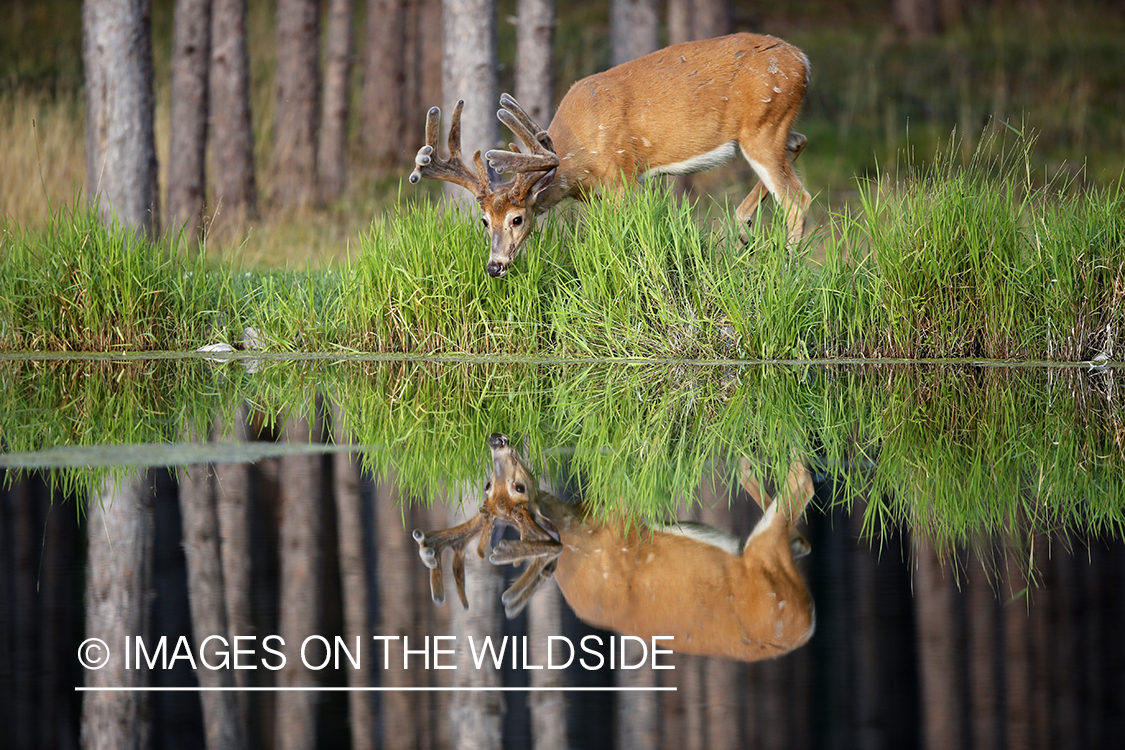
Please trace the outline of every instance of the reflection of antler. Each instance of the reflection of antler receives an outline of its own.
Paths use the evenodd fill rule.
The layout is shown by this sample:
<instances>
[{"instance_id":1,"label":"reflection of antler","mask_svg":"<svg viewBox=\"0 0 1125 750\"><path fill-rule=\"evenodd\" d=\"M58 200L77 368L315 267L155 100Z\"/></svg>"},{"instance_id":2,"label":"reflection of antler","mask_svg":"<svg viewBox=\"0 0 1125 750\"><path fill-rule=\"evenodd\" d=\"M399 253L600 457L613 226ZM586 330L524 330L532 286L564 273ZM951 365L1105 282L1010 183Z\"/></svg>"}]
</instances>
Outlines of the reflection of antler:
<instances>
[{"instance_id":1,"label":"reflection of antler","mask_svg":"<svg viewBox=\"0 0 1125 750\"><path fill-rule=\"evenodd\" d=\"M453 115L447 142L449 153L449 159L441 159L437 154L437 145L440 122L440 109L434 106L427 112L426 127L426 143L417 153L415 160L415 168L409 176L409 181L414 185L423 177L452 182L469 190L479 201L491 190L491 184L479 150L474 153L473 159L476 170L475 174L469 170L462 160L460 129L460 119L464 101L457 102Z\"/></svg>"},{"instance_id":2,"label":"reflection of antler","mask_svg":"<svg viewBox=\"0 0 1125 750\"><path fill-rule=\"evenodd\" d=\"M493 525L493 517L482 508L472 519L456 527L440 531L425 533L420 530L414 530L413 537L419 545L419 554L424 564L431 570L430 577L432 599L437 604L443 604L445 599L441 561L443 551L448 548L453 550L452 571L457 592L463 607L468 608L464 586L465 572L465 545L479 534L482 534L478 547L478 556L483 557L484 548L491 536Z\"/></svg>"}]
</instances>

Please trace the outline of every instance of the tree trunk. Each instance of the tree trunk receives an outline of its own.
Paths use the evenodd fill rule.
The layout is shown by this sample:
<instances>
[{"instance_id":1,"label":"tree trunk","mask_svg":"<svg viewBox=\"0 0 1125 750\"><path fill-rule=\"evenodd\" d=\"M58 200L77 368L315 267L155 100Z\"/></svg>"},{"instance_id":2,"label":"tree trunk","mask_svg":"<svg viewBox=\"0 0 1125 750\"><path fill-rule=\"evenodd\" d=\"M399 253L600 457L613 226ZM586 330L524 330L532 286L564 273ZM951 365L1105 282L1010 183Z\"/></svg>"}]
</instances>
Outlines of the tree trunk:
<instances>
[{"instance_id":1,"label":"tree trunk","mask_svg":"<svg viewBox=\"0 0 1125 750\"><path fill-rule=\"evenodd\" d=\"M345 640L350 645L359 637L365 652L372 645L368 601L367 546L364 541L365 524L360 489L361 470L355 454L340 452L334 455L333 464L334 491L337 513L337 539L344 614ZM354 689L348 694L352 744L353 750L375 750L377 738L377 726L372 693ZM347 670L349 688L366 688L372 685L372 659L366 658L360 662L360 668ZM336 407L333 417L334 441L338 445L346 444L348 439L343 430L341 410Z\"/></svg>"},{"instance_id":2,"label":"tree trunk","mask_svg":"<svg viewBox=\"0 0 1125 750\"><path fill-rule=\"evenodd\" d=\"M693 40L713 38L731 33L732 24L729 0L669 0L667 12L669 45Z\"/></svg>"},{"instance_id":3,"label":"tree trunk","mask_svg":"<svg viewBox=\"0 0 1125 750\"><path fill-rule=\"evenodd\" d=\"M617 65L655 51L658 47L659 19L659 2L655 0L611 0L610 19L612 64Z\"/></svg>"},{"instance_id":4,"label":"tree trunk","mask_svg":"<svg viewBox=\"0 0 1125 750\"><path fill-rule=\"evenodd\" d=\"M179 473L179 501L183 531L183 546L186 560L194 651L199 659L213 665L222 663L216 652L222 649L232 654L234 646L225 607L221 544L212 470L210 465L201 464L180 468ZM195 671L201 688L220 688L224 691L205 691L200 694L207 747L211 750L239 750L248 746L236 692L225 692L235 686L233 669L203 668ZM204 641L211 636L221 636L226 642L211 640L204 648Z\"/></svg>"},{"instance_id":5,"label":"tree trunk","mask_svg":"<svg viewBox=\"0 0 1125 750\"><path fill-rule=\"evenodd\" d=\"M249 89L249 60L246 36L246 0L212 0L212 57L210 70L211 131L214 222L220 217L229 215L235 223L257 217L257 192L254 155L254 142Z\"/></svg>"},{"instance_id":6,"label":"tree trunk","mask_svg":"<svg viewBox=\"0 0 1125 750\"><path fill-rule=\"evenodd\" d=\"M324 80L324 89L320 136L317 159L320 189L320 199L325 203L339 198L346 186L346 162L348 134L350 79L352 50L351 45L353 9L353 0L329 0L328 23Z\"/></svg>"},{"instance_id":7,"label":"tree trunk","mask_svg":"<svg viewBox=\"0 0 1125 750\"><path fill-rule=\"evenodd\" d=\"M406 106L405 75L406 66L405 49L405 0L369 0L367 7L363 82L361 112L362 116L361 140L364 151L371 165L381 173L387 173L406 163L409 149L404 141L407 130L406 122L414 113L411 107ZM418 131L418 147L422 146L419 126Z\"/></svg>"},{"instance_id":8,"label":"tree trunk","mask_svg":"<svg viewBox=\"0 0 1125 750\"><path fill-rule=\"evenodd\" d=\"M319 75L319 2L315 0L279 0L277 12L277 48L274 162L275 184L275 200L279 205L288 207L309 205L316 199L316 148L318 124Z\"/></svg>"},{"instance_id":9,"label":"tree trunk","mask_svg":"<svg viewBox=\"0 0 1125 750\"><path fill-rule=\"evenodd\" d=\"M205 196L205 164L209 99L208 90L211 49L211 0L177 0L175 4L173 37L170 142L168 168L168 228L173 232L183 230L185 239L193 243L201 237Z\"/></svg>"},{"instance_id":10,"label":"tree trunk","mask_svg":"<svg viewBox=\"0 0 1125 750\"><path fill-rule=\"evenodd\" d=\"M499 129L495 113L498 103L498 88L496 72L496 33L494 0L443 0L443 94L445 121L443 125L448 130L449 118L457 101L462 98L466 103L461 120L462 149L467 161L476 149L487 150L498 143ZM468 210L476 210L475 199L463 188L447 181L444 193L453 204Z\"/></svg>"},{"instance_id":11,"label":"tree trunk","mask_svg":"<svg viewBox=\"0 0 1125 750\"><path fill-rule=\"evenodd\" d=\"M519 0L518 9L515 96L523 108L541 128L546 129L551 121L553 110L553 86L554 80L552 55L556 22L554 0Z\"/></svg>"},{"instance_id":12,"label":"tree trunk","mask_svg":"<svg viewBox=\"0 0 1125 750\"><path fill-rule=\"evenodd\" d=\"M280 609L279 633L284 641L288 657L284 666L276 675L280 687L312 687L315 683L313 675L300 661L299 649L304 639L318 632L320 602L321 482L321 457L317 455L293 455L282 458L279 478L281 526L279 535ZM316 745L316 695L308 692L286 692L278 693L276 704L276 734L281 750L308 750ZM306 420L289 417L284 432L285 442L296 445L307 444L310 439L310 427Z\"/></svg>"},{"instance_id":13,"label":"tree trunk","mask_svg":"<svg viewBox=\"0 0 1125 750\"><path fill-rule=\"evenodd\" d=\"M87 177L87 198L97 204L100 219L107 224L115 216L123 225L154 236L159 230L158 172L153 126L154 108L150 0L85 0L83 4L83 60L85 72Z\"/></svg>"},{"instance_id":14,"label":"tree trunk","mask_svg":"<svg viewBox=\"0 0 1125 750\"><path fill-rule=\"evenodd\" d=\"M892 0L892 12L894 25L908 37L917 39L932 35L941 30L942 26L942 0Z\"/></svg>"},{"instance_id":15,"label":"tree trunk","mask_svg":"<svg viewBox=\"0 0 1125 750\"><path fill-rule=\"evenodd\" d=\"M86 637L102 639L110 652L83 650L90 657L106 656L109 662L100 669L84 669L82 675L86 687L146 687L151 680L147 668L126 669L126 637L131 645L136 637L148 637L150 607L153 595L152 578L154 524L152 482L146 471L138 470L123 477L119 485L112 477L103 482L100 495L90 500L85 521L88 535L86 593ZM148 748L150 734L148 700L144 692L109 691L84 693L81 727L82 746L88 750L103 748L122 750Z\"/></svg>"}]
</instances>

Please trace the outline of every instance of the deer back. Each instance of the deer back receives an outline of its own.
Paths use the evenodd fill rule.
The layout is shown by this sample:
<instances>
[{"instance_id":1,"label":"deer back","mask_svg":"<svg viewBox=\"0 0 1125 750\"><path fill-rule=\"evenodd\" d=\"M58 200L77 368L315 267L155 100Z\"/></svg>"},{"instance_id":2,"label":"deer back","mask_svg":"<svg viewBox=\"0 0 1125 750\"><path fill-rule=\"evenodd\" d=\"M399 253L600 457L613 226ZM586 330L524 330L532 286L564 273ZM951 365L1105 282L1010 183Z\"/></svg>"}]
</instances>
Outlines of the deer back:
<instances>
[{"instance_id":1,"label":"deer back","mask_svg":"<svg viewBox=\"0 0 1125 750\"><path fill-rule=\"evenodd\" d=\"M771 36L744 33L674 45L578 81L564 97L548 131L561 163L553 192L580 195L594 186L630 182L648 172L687 173L702 171L734 158L740 146L753 158L754 152L784 154L787 137L808 87L808 64L806 56L794 46ZM549 206L553 201L547 196L542 201Z\"/></svg>"}]
</instances>

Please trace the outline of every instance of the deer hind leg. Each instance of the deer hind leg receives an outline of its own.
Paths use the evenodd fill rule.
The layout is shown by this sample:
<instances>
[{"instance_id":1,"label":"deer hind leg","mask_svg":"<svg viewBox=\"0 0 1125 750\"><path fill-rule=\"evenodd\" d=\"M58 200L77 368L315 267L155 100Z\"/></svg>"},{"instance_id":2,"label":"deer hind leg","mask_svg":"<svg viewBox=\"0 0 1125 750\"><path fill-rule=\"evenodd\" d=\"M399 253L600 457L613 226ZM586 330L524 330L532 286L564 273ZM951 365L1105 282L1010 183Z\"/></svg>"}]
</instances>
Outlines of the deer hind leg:
<instances>
[{"instance_id":1,"label":"deer hind leg","mask_svg":"<svg viewBox=\"0 0 1125 750\"><path fill-rule=\"evenodd\" d=\"M803 187L792 166L807 144L807 137L795 131L789 131L785 145L785 159L777 162L777 166L772 170L764 164L753 159L744 147L743 154L761 179L735 211L739 225L740 238L744 243L749 242L748 229L767 191L774 195L786 212L786 219L789 230L788 242L792 246L799 242L803 235L805 219L812 198Z\"/></svg>"}]
</instances>

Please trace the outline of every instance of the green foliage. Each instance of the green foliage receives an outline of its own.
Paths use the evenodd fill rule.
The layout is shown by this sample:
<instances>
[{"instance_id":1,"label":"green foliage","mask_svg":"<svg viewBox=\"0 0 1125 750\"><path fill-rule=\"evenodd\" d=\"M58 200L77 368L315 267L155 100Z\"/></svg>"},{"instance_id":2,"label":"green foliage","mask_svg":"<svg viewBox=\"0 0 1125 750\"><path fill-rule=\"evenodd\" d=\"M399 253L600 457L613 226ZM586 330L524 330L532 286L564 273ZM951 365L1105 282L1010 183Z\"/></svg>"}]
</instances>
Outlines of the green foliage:
<instances>
[{"instance_id":1,"label":"green foliage","mask_svg":"<svg viewBox=\"0 0 1125 750\"><path fill-rule=\"evenodd\" d=\"M799 247L787 247L780 211L742 247L732 225L708 232L709 218L688 202L678 202L660 185L595 199L584 211L548 216L503 279L486 276L487 240L473 219L428 204L404 205L360 238L358 257L346 267L326 271L249 273L184 258L180 247L147 241L117 227L102 228L90 213L61 212L39 233L4 229L0 286L0 349L11 351L181 351L221 342L275 352L367 352L385 355L580 359L791 360L874 357L1078 361L1116 359L1125 327L1125 207L1123 187L1078 191L1034 186L1028 178L1027 139L1017 138L1015 148L982 144L968 164L958 165L956 147L902 184L863 182L859 214L840 214ZM810 248L824 259L812 262Z\"/></svg>"}]
</instances>

